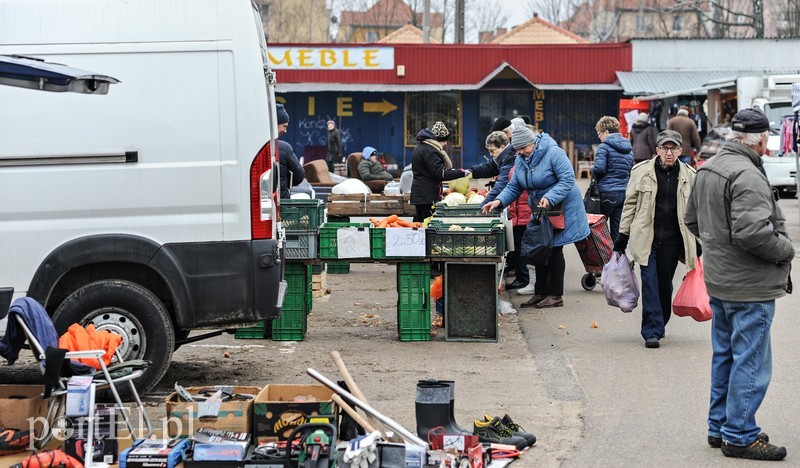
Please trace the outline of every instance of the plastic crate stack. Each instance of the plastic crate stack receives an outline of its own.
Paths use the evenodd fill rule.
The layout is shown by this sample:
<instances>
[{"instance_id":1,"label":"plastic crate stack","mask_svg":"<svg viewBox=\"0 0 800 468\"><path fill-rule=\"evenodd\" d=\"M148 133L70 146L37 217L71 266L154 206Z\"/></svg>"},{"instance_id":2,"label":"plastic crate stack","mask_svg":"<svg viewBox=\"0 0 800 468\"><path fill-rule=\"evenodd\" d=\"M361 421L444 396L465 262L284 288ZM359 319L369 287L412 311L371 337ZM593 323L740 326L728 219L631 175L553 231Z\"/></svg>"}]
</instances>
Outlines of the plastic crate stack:
<instances>
[{"instance_id":1,"label":"plastic crate stack","mask_svg":"<svg viewBox=\"0 0 800 468\"><path fill-rule=\"evenodd\" d=\"M397 290L398 294L397 307L397 322L398 334L400 341L427 341L431 340L430 268L430 263L426 262L409 263L397 263Z\"/></svg>"}]
</instances>

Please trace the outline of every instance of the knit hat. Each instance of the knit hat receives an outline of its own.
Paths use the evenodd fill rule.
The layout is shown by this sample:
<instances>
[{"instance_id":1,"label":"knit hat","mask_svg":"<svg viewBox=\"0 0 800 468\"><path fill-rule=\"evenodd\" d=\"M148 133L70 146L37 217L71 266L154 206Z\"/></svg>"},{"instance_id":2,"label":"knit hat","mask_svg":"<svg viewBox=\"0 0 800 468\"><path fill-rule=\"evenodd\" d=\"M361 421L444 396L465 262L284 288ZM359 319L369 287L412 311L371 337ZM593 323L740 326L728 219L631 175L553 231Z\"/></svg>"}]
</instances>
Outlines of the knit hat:
<instances>
[{"instance_id":1,"label":"knit hat","mask_svg":"<svg viewBox=\"0 0 800 468\"><path fill-rule=\"evenodd\" d=\"M437 141L445 141L449 140L450 134L447 128L443 122L438 121L432 126L431 130Z\"/></svg>"},{"instance_id":2,"label":"knit hat","mask_svg":"<svg viewBox=\"0 0 800 468\"><path fill-rule=\"evenodd\" d=\"M664 143L671 142L678 146L682 146L682 138L681 134L676 131L672 130L665 130L658 134L656 144L661 147Z\"/></svg>"},{"instance_id":3,"label":"knit hat","mask_svg":"<svg viewBox=\"0 0 800 468\"><path fill-rule=\"evenodd\" d=\"M688 109L682 107L677 111L677 115L686 116L690 115Z\"/></svg>"},{"instance_id":4,"label":"knit hat","mask_svg":"<svg viewBox=\"0 0 800 468\"><path fill-rule=\"evenodd\" d=\"M491 132L502 131L506 129L512 125L511 121L507 117L501 116L496 119L492 125Z\"/></svg>"},{"instance_id":5,"label":"knit hat","mask_svg":"<svg viewBox=\"0 0 800 468\"><path fill-rule=\"evenodd\" d=\"M367 146L363 148L362 153L362 158L366 160L369 160L369 158L378 151L375 148L370 146Z\"/></svg>"},{"instance_id":6,"label":"knit hat","mask_svg":"<svg viewBox=\"0 0 800 468\"><path fill-rule=\"evenodd\" d=\"M637 122L645 123L648 122L649 118L649 116L647 113L643 112L640 112L638 116L636 120L637 120Z\"/></svg>"},{"instance_id":7,"label":"knit hat","mask_svg":"<svg viewBox=\"0 0 800 468\"><path fill-rule=\"evenodd\" d=\"M536 142L536 138L533 132L529 129L523 125L519 126L515 125L515 127L512 134L512 138L511 142L512 146L515 150L519 150Z\"/></svg>"},{"instance_id":8,"label":"knit hat","mask_svg":"<svg viewBox=\"0 0 800 468\"><path fill-rule=\"evenodd\" d=\"M526 125L523 119L519 117L515 117L517 118L511 119L511 123L513 124L515 128L518 127L526 127ZM513 139L513 134L512 137Z\"/></svg>"},{"instance_id":9,"label":"knit hat","mask_svg":"<svg viewBox=\"0 0 800 468\"><path fill-rule=\"evenodd\" d=\"M760 133L770 130L770 125L769 120L763 112L754 108L748 108L740 111L732 117L731 126L731 130L743 133Z\"/></svg>"},{"instance_id":10,"label":"knit hat","mask_svg":"<svg viewBox=\"0 0 800 468\"><path fill-rule=\"evenodd\" d=\"M277 119L278 125L288 124L289 120L289 116L283 104L278 103L276 106Z\"/></svg>"},{"instance_id":11,"label":"knit hat","mask_svg":"<svg viewBox=\"0 0 800 468\"><path fill-rule=\"evenodd\" d=\"M526 126L531 124L531 121L530 116L526 115L519 115L518 118L522 119Z\"/></svg>"}]
</instances>

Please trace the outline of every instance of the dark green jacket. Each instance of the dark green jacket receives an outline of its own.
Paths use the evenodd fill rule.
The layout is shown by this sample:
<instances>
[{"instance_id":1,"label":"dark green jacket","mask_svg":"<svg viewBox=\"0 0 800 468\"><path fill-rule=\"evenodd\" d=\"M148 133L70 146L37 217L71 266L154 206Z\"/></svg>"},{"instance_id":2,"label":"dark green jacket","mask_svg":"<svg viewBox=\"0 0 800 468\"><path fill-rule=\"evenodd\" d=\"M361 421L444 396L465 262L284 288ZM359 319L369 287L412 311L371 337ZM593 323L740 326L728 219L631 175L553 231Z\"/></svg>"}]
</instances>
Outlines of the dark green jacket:
<instances>
[{"instance_id":1,"label":"dark green jacket","mask_svg":"<svg viewBox=\"0 0 800 468\"><path fill-rule=\"evenodd\" d=\"M362 181L379 180L391 181L394 178L388 172L384 171L382 164L376 161L365 160L359 161L358 169L359 175Z\"/></svg>"},{"instance_id":2,"label":"dark green jacket","mask_svg":"<svg viewBox=\"0 0 800 468\"><path fill-rule=\"evenodd\" d=\"M763 171L761 157L747 146L736 142L726 142L721 151L698 169L685 216L685 225L702 241L704 277L709 295L721 300L735 302L755 302L773 300L785 294L791 262L795 252L784 226L785 217L773 198L770 185Z\"/></svg>"}]
</instances>

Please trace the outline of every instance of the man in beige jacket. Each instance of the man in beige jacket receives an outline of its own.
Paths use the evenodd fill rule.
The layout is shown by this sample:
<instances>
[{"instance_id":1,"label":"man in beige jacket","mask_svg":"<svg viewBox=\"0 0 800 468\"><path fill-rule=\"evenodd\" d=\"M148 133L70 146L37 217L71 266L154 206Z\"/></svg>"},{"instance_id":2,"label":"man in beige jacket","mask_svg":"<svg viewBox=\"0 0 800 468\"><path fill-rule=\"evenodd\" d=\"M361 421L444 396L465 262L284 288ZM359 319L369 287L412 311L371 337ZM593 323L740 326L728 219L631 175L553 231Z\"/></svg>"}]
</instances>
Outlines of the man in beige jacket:
<instances>
[{"instance_id":1,"label":"man in beige jacket","mask_svg":"<svg viewBox=\"0 0 800 468\"><path fill-rule=\"evenodd\" d=\"M694 169L678 160L681 153L682 139L680 133L666 129L657 136L657 156L633 167L627 188L618 237L614 244L614 251L623 252L628 248L634 261L640 264L642 286L642 320L641 333L647 348L658 348L665 333L665 327L671 316L672 292L672 281L679 260L694 270L697 254L697 245L695 237L686 227L683 221L690 192L695 175Z\"/></svg>"}]
</instances>

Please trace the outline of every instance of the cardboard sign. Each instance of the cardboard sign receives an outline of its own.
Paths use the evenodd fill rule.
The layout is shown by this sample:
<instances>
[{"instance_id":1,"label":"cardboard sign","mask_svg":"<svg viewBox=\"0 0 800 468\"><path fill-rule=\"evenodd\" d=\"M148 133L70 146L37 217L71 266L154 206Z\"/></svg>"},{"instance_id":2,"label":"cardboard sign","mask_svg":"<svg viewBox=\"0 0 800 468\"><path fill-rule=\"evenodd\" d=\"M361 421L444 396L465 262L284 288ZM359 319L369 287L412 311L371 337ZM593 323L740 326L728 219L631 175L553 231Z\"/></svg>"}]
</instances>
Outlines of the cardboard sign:
<instances>
[{"instance_id":1,"label":"cardboard sign","mask_svg":"<svg viewBox=\"0 0 800 468\"><path fill-rule=\"evenodd\" d=\"M424 257L426 254L426 245L425 230L417 228L386 228L386 257Z\"/></svg>"},{"instance_id":2,"label":"cardboard sign","mask_svg":"<svg viewBox=\"0 0 800 468\"><path fill-rule=\"evenodd\" d=\"M370 241L369 229L365 228L348 227L350 228L341 228L337 229L337 252L338 258L371 258Z\"/></svg>"}]
</instances>

